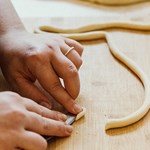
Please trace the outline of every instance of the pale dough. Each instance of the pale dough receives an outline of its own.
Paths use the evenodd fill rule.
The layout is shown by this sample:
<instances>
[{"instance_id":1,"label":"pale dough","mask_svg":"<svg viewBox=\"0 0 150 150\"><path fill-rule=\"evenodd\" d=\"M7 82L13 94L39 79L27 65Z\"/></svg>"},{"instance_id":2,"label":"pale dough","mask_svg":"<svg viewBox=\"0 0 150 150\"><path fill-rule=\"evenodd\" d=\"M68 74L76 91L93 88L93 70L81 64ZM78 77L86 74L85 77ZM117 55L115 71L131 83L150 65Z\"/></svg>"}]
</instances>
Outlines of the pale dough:
<instances>
[{"instance_id":1,"label":"pale dough","mask_svg":"<svg viewBox=\"0 0 150 150\"><path fill-rule=\"evenodd\" d=\"M98 3L106 5L122 5L135 3L140 2L149 1L147 0L84 0L82 1L87 1L91 2Z\"/></svg>"},{"instance_id":2,"label":"pale dough","mask_svg":"<svg viewBox=\"0 0 150 150\"><path fill-rule=\"evenodd\" d=\"M79 120L81 118L85 115L86 111L86 108L82 107L82 111L76 116L75 121Z\"/></svg>"},{"instance_id":3,"label":"pale dough","mask_svg":"<svg viewBox=\"0 0 150 150\"><path fill-rule=\"evenodd\" d=\"M68 29L70 30L63 29L47 26L42 26L38 27L35 31L37 33L45 33L47 34L49 32L62 33L63 36L77 40L91 40L96 39L105 38L109 47L111 52L114 56L116 58L119 60L131 69L141 80L145 88L145 99L143 105L135 112L126 117L118 119L108 119L107 123L106 121L105 129L117 128L129 125L134 123L138 121L144 116L145 116L148 111L150 108L150 81L148 77L147 76L135 62L129 58L119 50L116 46L112 41L113 37L111 36L109 32L103 31L99 31L101 30L111 28L124 28L140 30L150 30L150 25L144 24L139 24L131 22L114 22L112 23L98 24L94 24L82 27L75 29ZM93 31L93 30L97 30L98 31ZM77 119L79 117L78 115ZM85 33L80 33L83 32ZM63 34L66 33L68 34Z\"/></svg>"}]
</instances>

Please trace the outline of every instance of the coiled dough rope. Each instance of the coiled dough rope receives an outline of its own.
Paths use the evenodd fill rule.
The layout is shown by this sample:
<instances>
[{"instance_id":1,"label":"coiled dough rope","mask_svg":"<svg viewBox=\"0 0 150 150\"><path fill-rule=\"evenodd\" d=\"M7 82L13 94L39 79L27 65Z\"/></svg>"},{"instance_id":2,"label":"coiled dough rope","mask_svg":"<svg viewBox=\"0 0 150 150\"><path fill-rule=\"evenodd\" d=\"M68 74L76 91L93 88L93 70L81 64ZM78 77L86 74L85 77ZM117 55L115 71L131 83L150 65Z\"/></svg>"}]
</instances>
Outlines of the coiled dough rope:
<instances>
[{"instance_id":1,"label":"coiled dough rope","mask_svg":"<svg viewBox=\"0 0 150 150\"><path fill-rule=\"evenodd\" d=\"M102 38L106 39L108 45L112 54L113 54L115 58L119 60L123 63L135 73L141 80L144 86L145 90L145 98L144 102L140 108L139 109L128 116L118 119L110 119L106 122L105 129L117 128L127 126L136 122L146 115L150 108L150 81L148 77L147 76L136 63L120 51L112 41L112 37L109 33L105 31L101 31L101 30L111 28L122 28L138 30L150 31L150 25L146 24L142 24L131 22L114 22L114 23L94 24L82 27L75 29L63 29L47 26L41 26L36 29L35 30L36 33L46 33L51 32L60 33L64 36L76 40L85 40L102 39ZM63 34L66 33L68 34Z\"/></svg>"}]
</instances>

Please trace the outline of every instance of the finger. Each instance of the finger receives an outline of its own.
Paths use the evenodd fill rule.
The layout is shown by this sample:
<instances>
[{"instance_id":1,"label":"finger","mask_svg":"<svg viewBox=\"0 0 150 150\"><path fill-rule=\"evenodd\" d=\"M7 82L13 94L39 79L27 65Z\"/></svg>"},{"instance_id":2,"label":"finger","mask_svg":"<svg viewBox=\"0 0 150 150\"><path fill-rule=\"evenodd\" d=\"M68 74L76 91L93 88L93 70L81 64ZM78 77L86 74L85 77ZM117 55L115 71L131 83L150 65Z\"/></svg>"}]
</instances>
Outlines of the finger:
<instances>
[{"instance_id":1,"label":"finger","mask_svg":"<svg viewBox=\"0 0 150 150\"><path fill-rule=\"evenodd\" d=\"M83 46L78 42L74 40L67 38L65 38L65 43L71 47L75 47L74 48L78 53L81 57L82 56L83 50Z\"/></svg>"},{"instance_id":2,"label":"finger","mask_svg":"<svg viewBox=\"0 0 150 150\"><path fill-rule=\"evenodd\" d=\"M51 109L52 105L50 101L48 99L32 82L24 78L20 78L16 81L17 83L17 87L15 88L17 92L21 94L23 96L31 99L44 106L50 109Z\"/></svg>"},{"instance_id":3,"label":"finger","mask_svg":"<svg viewBox=\"0 0 150 150\"><path fill-rule=\"evenodd\" d=\"M27 110L30 111L34 112L44 117L57 120L66 121L67 117L66 115L57 111L53 111L46 108L34 102L33 101L26 98L24 98L24 103Z\"/></svg>"},{"instance_id":4,"label":"finger","mask_svg":"<svg viewBox=\"0 0 150 150\"><path fill-rule=\"evenodd\" d=\"M79 107L74 101L72 98L67 92L61 84L59 79L56 73L53 69L51 65L49 63L38 67L40 67L40 73L39 70L35 70L34 72L37 77L38 80L42 87L49 93L61 104L70 112L76 114L80 112L81 110L82 112L82 108L79 109L78 107ZM59 67L61 69L62 67L62 63Z\"/></svg>"},{"instance_id":5,"label":"finger","mask_svg":"<svg viewBox=\"0 0 150 150\"><path fill-rule=\"evenodd\" d=\"M74 49L68 53L66 57L73 62L77 69L79 69L82 64L82 60L78 52ZM65 54L70 48L67 44L63 44L62 49L62 53Z\"/></svg>"},{"instance_id":6,"label":"finger","mask_svg":"<svg viewBox=\"0 0 150 150\"><path fill-rule=\"evenodd\" d=\"M40 135L33 132L28 131L24 131L23 135L22 133L21 136L22 137L18 138L17 144L18 144L17 146L22 149L27 150L46 150L47 146L47 143L45 139L41 136Z\"/></svg>"},{"instance_id":7,"label":"finger","mask_svg":"<svg viewBox=\"0 0 150 150\"><path fill-rule=\"evenodd\" d=\"M63 55L62 54L61 52L59 55L58 53L52 61L53 68L55 68L56 73L57 71L58 76L59 76L63 79L65 87L65 88L69 94L70 94L73 99L76 99L79 93L80 89L80 83L79 78L78 71L73 63Z\"/></svg>"},{"instance_id":8,"label":"finger","mask_svg":"<svg viewBox=\"0 0 150 150\"><path fill-rule=\"evenodd\" d=\"M63 122L50 119L43 117L42 117L39 115L35 113L31 112L29 114L28 123L26 125L26 129L40 134L42 135L55 136L68 136L72 133L73 129L72 127L73 126L67 125ZM36 127L35 125L36 123Z\"/></svg>"}]
</instances>

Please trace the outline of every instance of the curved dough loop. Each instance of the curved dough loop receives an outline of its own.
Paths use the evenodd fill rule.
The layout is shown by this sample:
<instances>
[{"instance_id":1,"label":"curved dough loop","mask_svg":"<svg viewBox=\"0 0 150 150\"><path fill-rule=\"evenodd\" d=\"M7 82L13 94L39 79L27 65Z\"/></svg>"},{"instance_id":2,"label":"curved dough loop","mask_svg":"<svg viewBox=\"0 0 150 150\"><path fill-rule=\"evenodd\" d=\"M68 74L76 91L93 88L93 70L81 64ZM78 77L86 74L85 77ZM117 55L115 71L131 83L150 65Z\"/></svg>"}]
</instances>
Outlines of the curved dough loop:
<instances>
[{"instance_id":1,"label":"curved dough loop","mask_svg":"<svg viewBox=\"0 0 150 150\"><path fill-rule=\"evenodd\" d=\"M146 75L134 61L133 61L120 51L112 41L112 37L111 37L110 33L109 33L105 31L100 31L101 30L111 28L124 28L138 30L150 30L150 25L146 24L139 24L131 22L113 22L115 23L95 24L86 26L75 29L68 29L70 30L63 29L47 26L42 26L36 29L35 32L38 33L45 33L52 32L61 33L63 36L77 40L89 40L96 39L105 38L107 42L111 52L114 56L116 58L119 60L131 69L141 80L145 88L145 98L144 102L140 108L136 111L128 116L118 119L108 119L108 122L107 120L105 128L107 131L107 129L123 127L134 123L138 121L143 117L144 117L149 110L150 108L150 82L147 76ZM94 31L94 30L98 30L98 31ZM91 31L93 32L88 32ZM66 33L68 34L63 34Z\"/></svg>"},{"instance_id":2,"label":"curved dough loop","mask_svg":"<svg viewBox=\"0 0 150 150\"><path fill-rule=\"evenodd\" d=\"M134 3L148 1L146 0L83 0L86 1L93 2L102 4L107 5L121 5L130 4Z\"/></svg>"}]
</instances>

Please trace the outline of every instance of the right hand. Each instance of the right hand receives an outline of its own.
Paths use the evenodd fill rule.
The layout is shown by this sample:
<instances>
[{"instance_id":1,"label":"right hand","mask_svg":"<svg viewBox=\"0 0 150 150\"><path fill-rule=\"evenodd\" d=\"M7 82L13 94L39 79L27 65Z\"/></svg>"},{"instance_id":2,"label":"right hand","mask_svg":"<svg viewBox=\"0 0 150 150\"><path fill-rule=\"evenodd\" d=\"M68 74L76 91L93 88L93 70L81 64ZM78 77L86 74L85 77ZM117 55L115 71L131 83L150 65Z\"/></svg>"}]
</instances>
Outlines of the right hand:
<instances>
[{"instance_id":1,"label":"right hand","mask_svg":"<svg viewBox=\"0 0 150 150\"><path fill-rule=\"evenodd\" d=\"M83 48L79 43L75 41L61 36L56 34L35 34L29 33L24 30L12 30L0 36L0 63L3 74L13 90L23 96L31 99L42 105L50 108L51 106L50 102L48 98L33 82L38 81L44 90L48 92L51 96L66 108L66 110L74 114L77 114L83 110L75 101L79 93L80 89L80 83L78 71L82 63L81 56ZM76 48L66 56L64 55L71 47ZM60 77L63 81L64 85L60 83Z\"/></svg>"},{"instance_id":2,"label":"right hand","mask_svg":"<svg viewBox=\"0 0 150 150\"><path fill-rule=\"evenodd\" d=\"M68 125L67 126L64 122L66 119L66 115L62 114L62 113L50 110L40 105L39 105L33 101L26 98L22 97L15 93L11 92L1 92L0 95L0 149L7 150L21 149L28 150L45 150L47 146L47 142L46 141L41 135L55 136L69 136L73 130L72 126Z\"/></svg>"}]
</instances>

